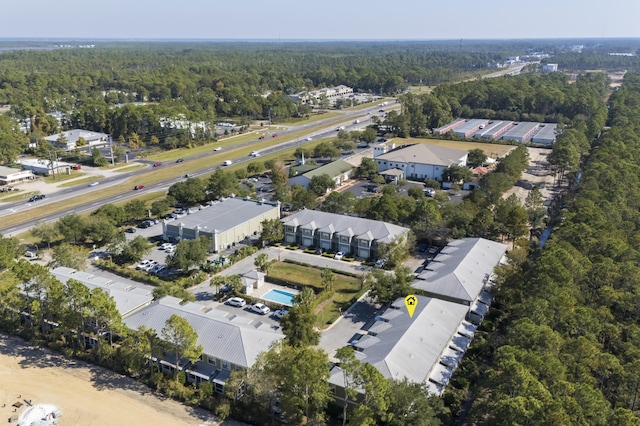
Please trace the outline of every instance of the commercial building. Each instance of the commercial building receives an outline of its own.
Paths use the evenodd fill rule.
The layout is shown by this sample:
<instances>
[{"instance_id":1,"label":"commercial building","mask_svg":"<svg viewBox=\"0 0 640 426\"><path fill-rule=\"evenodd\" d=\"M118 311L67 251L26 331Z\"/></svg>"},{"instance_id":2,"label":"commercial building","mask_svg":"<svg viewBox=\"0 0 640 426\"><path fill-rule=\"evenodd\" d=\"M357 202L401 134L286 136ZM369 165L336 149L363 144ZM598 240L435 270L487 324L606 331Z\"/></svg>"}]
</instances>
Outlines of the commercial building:
<instances>
[{"instance_id":1,"label":"commercial building","mask_svg":"<svg viewBox=\"0 0 640 426\"><path fill-rule=\"evenodd\" d=\"M129 329L136 330L143 326L154 331L162 338L162 330L171 316L175 314L187 320L198 336L197 344L203 346L203 354L197 362L182 361L179 369L185 372L187 381L193 383L212 381L216 393L223 393L226 380L230 377L231 372L252 367L260 353L266 351L285 336L280 331L263 322L256 316L245 316L191 302L185 303L180 299L171 296L167 296L122 320ZM176 371L175 355L168 353L154 357L164 372L171 373Z\"/></svg>"},{"instance_id":2,"label":"commercial building","mask_svg":"<svg viewBox=\"0 0 640 426\"><path fill-rule=\"evenodd\" d=\"M541 124L539 130L535 133L531 139L531 142L537 144L548 146L552 145L555 143L557 135L556 131L557 129L557 125L552 123L547 124Z\"/></svg>"},{"instance_id":3,"label":"commercial building","mask_svg":"<svg viewBox=\"0 0 640 426\"><path fill-rule=\"evenodd\" d=\"M58 161L53 161L41 159L21 159L16 162L21 165L26 170L30 170L35 174L47 176L51 174L70 174L72 165L69 163Z\"/></svg>"},{"instance_id":4,"label":"commercial building","mask_svg":"<svg viewBox=\"0 0 640 426\"><path fill-rule=\"evenodd\" d=\"M21 183L25 181L36 179L31 170L24 170L18 169L2 166L0 166L0 185L9 185Z\"/></svg>"},{"instance_id":5,"label":"commercial building","mask_svg":"<svg viewBox=\"0 0 640 426\"><path fill-rule=\"evenodd\" d=\"M322 166L313 168L313 169L293 177L288 180L288 185L293 185L297 184L308 188L308 186L314 176L320 176L325 174L329 175L334 182L338 186L350 179L352 173L354 169L353 165L343 160L337 160Z\"/></svg>"},{"instance_id":6,"label":"commercial building","mask_svg":"<svg viewBox=\"0 0 640 426\"><path fill-rule=\"evenodd\" d=\"M60 133L45 137L45 140L65 150L74 150L78 145L78 141L82 138L86 143L86 145L91 147L98 146L103 146L109 143L109 135L102 133L79 129L74 129L66 131Z\"/></svg>"},{"instance_id":7,"label":"commercial building","mask_svg":"<svg viewBox=\"0 0 640 426\"><path fill-rule=\"evenodd\" d=\"M284 226L285 243L296 244L307 247L318 247L328 251L341 251L345 253L350 253L357 257L364 258L375 257L380 243L390 243L405 237L410 229L380 221L311 210L304 209L282 219Z\"/></svg>"},{"instance_id":8,"label":"commercial building","mask_svg":"<svg viewBox=\"0 0 640 426\"><path fill-rule=\"evenodd\" d=\"M462 166L466 166L468 152L435 145L418 143L399 147L388 152L374 157L378 167L378 171L382 172L393 169L397 169L402 171L405 178L423 180L427 178L441 180L443 170L453 164ZM374 153L381 152L383 151L377 149Z\"/></svg>"},{"instance_id":9,"label":"commercial building","mask_svg":"<svg viewBox=\"0 0 640 426\"><path fill-rule=\"evenodd\" d=\"M486 126L489 120L483 119L471 119L466 121L460 125L455 127L453 130L454 135L465 138L469 137L482 127Z\"/></svg>"},{"instance_id":10,"label":"commercial building","mask_svg":"<svg viewBox=\"0 0 640 426\"><path fill-rule=\"evenodd\" d=\"M544 64L542 67L542 71L543 73L556 72L558 71L558 64L556 63L554 64L550 63L548 64Z\"/></svg>"},{"instance_id":11,"label":"commercial building","mask_svg":"<svg viewBox=\"0 0 640 426\"><path fill-rule=\"evenodd\" d=\"M501 138L505 140L510 140L520 142L525 142L529 141L532 136L539 130L540 123L534 122L518 122L513 125Z\"/></svg>"},{"instance_id":12,"label":"commercial building","mask_svg":"<svg viewBox=\"0 0 640 426\"><path fill-rule=\"evenodd\" d=\"M479 129L476 133L472 134L474 138L498 139L513 126L513 122L509 121L493 121L495 122L489 122L483 129Z\"/></svg>"},{"instance_id":13,"label":"commercial building","mask_svg":"<svg viewBox=\"0 0 640 426\"><path fill-rule=\"evenodd\" d=\"M189 239L195 239L201 236L205 236L211 239L212 244L210 250L216 252L229 248L248 237L259 234L263 228L261 224L264 220L280 218L280 204L248 199L228 198L213 203L193 212L189 211L187 215L178 218L174 220L164 220L162 224L163 228L163 239L170 241Z\"/></svg>"},{"instance_id":14,"label":"commercial building","mask_svg":"<svg viewBox=\"0 0 640 426\"><path fill-rule=\"evenodd\" d=\"M445 134L453 130L457 127L465 123L466 119L460 118L444 126L437 128L433 130L433 133L437 135Z\"/></svg>"}]
</instances>

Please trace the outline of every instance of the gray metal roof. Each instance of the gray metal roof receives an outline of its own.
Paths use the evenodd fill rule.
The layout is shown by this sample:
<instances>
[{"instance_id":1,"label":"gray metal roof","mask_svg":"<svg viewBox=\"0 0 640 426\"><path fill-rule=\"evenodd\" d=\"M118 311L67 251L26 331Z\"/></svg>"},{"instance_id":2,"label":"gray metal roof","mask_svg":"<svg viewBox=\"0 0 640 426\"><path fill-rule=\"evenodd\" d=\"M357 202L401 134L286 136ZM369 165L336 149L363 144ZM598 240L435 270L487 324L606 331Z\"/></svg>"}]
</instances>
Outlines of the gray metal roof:
<instances>
[{"instance_id":1,"label":"gray metal roof","mask_svg":"<svg viewBox=\"0 0 640 426\"><path fill-rule=\"evenodd\" d=\"M471 119L458 126L453 130L454 134L465 134L470 131L475 129L484 124L486 125L488 121L487 119Z\"/></svg>"},{"instance_id":2,"label":"gray metal roof","mask_svg":"<svg viewBox=\"0 0 640 426\"><path fill-rule=\"evenodd\" d=\"M450 242L434 259L412 284L414 288L421 289L436 297L441 296L471 303L479 296L495 266L497 266L507 249L506 245L481 238L466 238Z\"/></svg>"},{"instance_id":3,"label":"gray metal roof","mask_svg":"<svg viewBox=\"0 0 640 426\"><path fill-rule=\"evenodd\" d=\"M116 306L121 316L125 317L135 311L149 304L153 301L153 294L151 289L144 288L138 283L122 278L117 281L89 273L65 267L57 267L50 272L60 281L66 283L69 279L73 279L81 283L86 286L91 290L95 288L100 288L113 297Z\"/></svg>"},{"instance_id":4,"label":"gray metal roof","mask_svg":"<svg viewBox=\"0 0 640 426\"><path fill-rule=\"evenodd\" d=\"M0 176L7 177L13 174L22 172L24 170L4 166L0 166Z\"/></svg>"},{"instance_id":5,"label":"gray metal roof","mask_svg":"<svg viewBox=\"0 0 640 426\"><path fill-rule=\"evenodd\" d=\"M503 139L508 139L520 140L524 138L531 130L539 126L541 123L533 122L519 122L510 129L503 135Z\"/></svg>"},{"instance_id":6,"label":"gray metal roof","mask_svg":"<svg viewBox=\"0 0 640 426\"><path fill-rule=\"evenodd\" d=\"M540 125L540 129L531 139L532 142L537 143L551 144L555 142L556 138L556 132L557 124L551 123L545 123Z\"/></svg>"},{"instance_id":7,"label":"gray metal roof","mask_svg":"<svg viewBox=\"0 0 640 426\"><path fill-rule=\"evenodd\" d=\"M467 306L428 297L418 296L418 303L411 319L408 314L404 302L404 298L397 299L382 317L393 317L388 322L380 325L374 324L374 328L377 332L377 336L364 336L353 346L362 350L363 360L375 366L385 377L399 380L406 378L410 381L418 383L424 382L433 368L438 362L442 353L449 345L451 340L455 335L467 312ZM385 315L391 310L400 312L400 315Z\"/></svg>"},{"instance_id":8,"label":"gray metal roof","mask_svg":"<svg viewBox=\"0 0 640 426\"><path fill-rule=\"evenodd\" d=\"M509 127L513 126L513 122L511 121L501 121L494 123L496 125L492 126L487 126L487 128L483 129L484 133L482 135L483 138L494 138L496 134L504 130L505 127Z\"/></svg>"},{"instance_id":9,"label":"gray metal roof","mask_svg":"<svg viewBox=\"0 0 640 426\"><path fill-rule=\"evenodd\" d=\"M80 137L84 138L88 143L101 140L106 142L109 135L103 133L80 129L72 129L64 132L45 137L45 140L56 144L61 134L63 134L66 139L67 143L71 144L75 144Z\"/></svg>"},{"instance_id":10,"label":"gray metal roof","mask_svg":"<svg viewBox=\"0 0 640 426\"><path fill-rule=\"evenodd\" d=\"M460 118L455 120L454 121L443 126L437 128L433 130L434 134L438 134L442 132L443 130L448 129L447 131L453 130L454 128L459 126L463 124L466 120L462 118Z\"/></svg>"},{"instance_id":11,"label":"gray metal roof","mask_svg":"<svg viewBox=\"0 0 640 426\"><path fill-rule=\"evenodd\" d=\"M409 231L409 229L389 223L367 219L330 213L306 209L304 209L280 220L286 225L303 226L313 222L319 230L333 224L335 231L341 235L346 235L345 232L349 235L362 235L370 231L370 235L379 242L391 243L401 235Z\"/></svg>"},{"instance_id":12,"label":"gray metal roof","mask_svg":"<svg viewBox=\"0 0 640 426\"><path fill-rule=\"evenodd\" d=\"M452 164L459 164L463 158L467 155L467 151L458 150L450 148L422 143L418 143L395 149L385 154L375 157L375 160L381 160L393 162L404 163L427 164L431 165L448 166Z\"/></svg>"},{"instance_id":13,"label":"gray metal roof","mask_svg":"<svg viewBox=\"0 0 640 426\"><path fill-rule=\"evenodd\" d=\"M197 343L203 346L204 354L226 361L238 366L247 367L252 365L260 353L269 349L273 343L285 336L253 316L239 315L213 308L208 309L202 305L189 302L181 305L181 300L171 296L167 296L124 319L125 324L131 329L136 329L142 326L155 330L159 336L167 321L174 313L186 319L198 335Z\"/></svg>"},{"instance_id":14,"label":"gray metal roof","mask_svg":"<svg viewBox=\"0 0 640 426\"><path fill-rule=\"evenodd\" d=\"M229 198L213 203L212 205L196 211L172 221L166 223L167 228L176 229L181 223L184 228L193 229L197 227L203 232L212 233L216 230L220 232L224 232L263 214L275 209L279 208L277 204L237 198Z\"/></svg>"}]
</instances>

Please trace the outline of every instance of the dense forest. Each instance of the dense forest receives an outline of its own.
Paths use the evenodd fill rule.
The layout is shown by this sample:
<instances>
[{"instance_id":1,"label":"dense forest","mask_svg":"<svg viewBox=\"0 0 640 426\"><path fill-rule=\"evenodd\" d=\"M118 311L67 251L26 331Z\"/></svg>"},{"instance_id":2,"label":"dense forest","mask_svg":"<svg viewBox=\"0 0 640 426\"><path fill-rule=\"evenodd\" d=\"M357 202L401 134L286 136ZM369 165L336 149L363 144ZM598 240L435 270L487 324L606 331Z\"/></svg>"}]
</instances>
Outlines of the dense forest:
<instances>
[{"instance_id":1,"label":"dense forest","mask_svg":"<svg viewBox=\"0 0 640 426\"><path fill-rule=\"evenodd\" d=\"M404 107L401 115L391 114L386 123L399 136L417 136L430 133L431 129L442 126L456 118L481 118L501 120L555 122L566 125L576 120L584 120L597 114L606 114L606 110L602 102L607 88L607 76L603 73L595 73L580 75L575 83L570 83L566 75L561 73L527 74L440 85L431 94L406 94L399 97Z\"/></svg>"},{"instance_id":2,"label":"dense forest","mask_svg":"<svg viewBox=\"0 0 640 426\"><path fill-rule=\"evenodd\" d=\"M582 179L575 190L575 197L564 206L559 226L545 247L531 260L514 255L503 273L506 278L500 285L495 313L497 330L491 335L485 348L488 365L475 367L475 385L470 386L475 399L470 411L471 420L480 424L519 425L639 425L640 387L640 281L638 228L640 224L640 165L638 161L640 150L640 76L627 74L623 87L610 98L610 130L595 142L583 167Z\"/></svg>"}]
</instances>

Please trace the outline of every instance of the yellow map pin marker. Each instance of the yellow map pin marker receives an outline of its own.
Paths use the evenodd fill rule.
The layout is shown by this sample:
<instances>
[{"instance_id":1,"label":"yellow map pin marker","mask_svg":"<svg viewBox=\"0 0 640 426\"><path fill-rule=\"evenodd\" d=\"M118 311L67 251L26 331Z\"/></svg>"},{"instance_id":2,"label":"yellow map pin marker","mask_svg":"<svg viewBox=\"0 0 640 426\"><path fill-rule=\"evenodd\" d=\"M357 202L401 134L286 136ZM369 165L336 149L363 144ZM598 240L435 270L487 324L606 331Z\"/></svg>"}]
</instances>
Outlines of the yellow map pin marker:
<instances>
[{"instance_id":1,"label":"yellow map pin marker","mask_svg":"<svg viewBox=\"0 0 640 426\"><path fill-rule=\"evenodd\" d=\"M405 299L405 304L407 308L407 309L411 319L417 305L418 301L417 297L414 295L407 295Z\"/></svg>"}]
</instances>

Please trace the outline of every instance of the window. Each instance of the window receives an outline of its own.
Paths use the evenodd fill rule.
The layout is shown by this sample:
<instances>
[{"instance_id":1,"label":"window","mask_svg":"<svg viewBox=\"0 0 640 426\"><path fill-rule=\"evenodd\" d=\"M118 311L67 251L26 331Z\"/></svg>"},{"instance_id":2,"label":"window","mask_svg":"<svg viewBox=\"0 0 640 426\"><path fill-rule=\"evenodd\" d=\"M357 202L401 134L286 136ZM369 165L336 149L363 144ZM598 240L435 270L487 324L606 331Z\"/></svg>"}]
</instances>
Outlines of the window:
<instances>
[{"instance_id":1,"label":"window","mask_svg":"<svg viewBox=\"0 0 640 426\"><path fill-rule=\"evenodd\" d=\"M230 366L229 362L225 361L222 361L222 369L226 370L230 370Z\"/></svg>"},{"instance_id":2,"label":"window","mask_svg":"<svg viewBox=\"0 0 640 426\"><path fill-rule=\"evenodd\" d=\"M359 245L362 247L367 247L369 246L369 242L366 240L359 240Z\"/></svg>"},{"instance_id":3,"label":"window","mask_svg":"<svg viewBox=\"0 0 640 426\"><path fill-rule=\"evenodd\" d=\"M286 227L286 232L291 233L295 232L294 231L294 227L292 226L286 226L285 229Z\"/></svg>"},{"instance_id":4,"label":"window","mask_svg":"<svg viewBox=\"0 0 640 426\"><path fill-rule=\"evenodd\" d=\"M217 365L216 359L214 358L212 358L208 357L207 362L208 364Z\"/></svg>"},{"instance_id":5,"label":"window","mask_svg":"<svg viewBox=\"0 0 640 426\"><path fill-rule=\"evenodd\" d=\"M348 243L349 241L349 237L344 236L340 236L340 242L344 243Z\"/></svg>"},{"instance_id":6,"label":"window","mask_svg":"<svg viewBox=\"0 0 640 426\"><path fill-rule=\"evenodd\" d=\"M303 229L303 235L307 236L311 236L312 235L312 231L308 229Z\"/></svg>"},{"instance_id":7,"label":"window","mask_svg":"<svg viewBox=\"0 0 640 426\"><path fill-rule=\"evenodd\" d=\"M327 240L325 239L330 239L330 234L325 232L322 232L321 234L321 238Z\"/></svg>"},{"instance_id":8,"label":"window","mask_svg":"<svg viewBox=\"0 0 640 426\"><path fill-rule=\"evenodd\" d=\"M215 387L215 392L220 394L224 393L224 385L218 383L214 383Z\"/></svg>"}]
</instances>

